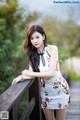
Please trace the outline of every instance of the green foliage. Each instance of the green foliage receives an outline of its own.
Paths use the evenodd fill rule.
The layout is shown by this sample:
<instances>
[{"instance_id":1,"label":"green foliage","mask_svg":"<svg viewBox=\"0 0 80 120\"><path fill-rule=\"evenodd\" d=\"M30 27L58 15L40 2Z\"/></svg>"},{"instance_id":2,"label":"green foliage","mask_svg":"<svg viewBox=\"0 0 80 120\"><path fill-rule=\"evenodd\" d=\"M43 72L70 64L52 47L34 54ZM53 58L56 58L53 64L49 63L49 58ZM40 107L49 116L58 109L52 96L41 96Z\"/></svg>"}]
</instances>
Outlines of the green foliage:
<instances>
[{"instance_id":1,"label":"green foliage","mask_svg":"<svg viewBox=\"0 0 80 120\"><path fill-rule=\"evenodd\" d=\"M63 22L58 21L57 19L52 17L50 18L51 17L47 17L43 19L43 21L42 25L45 29L47 35L48 41L48 43L57 45L60 51L64 51L64 56L66 57L67 52L69 54L67 55L71 57L74 56L80 56L80 33L79 35L80 30L80 26L79 26L74 22L71 20L66 20L68 21L61 23Z\"/></svg>"},{"instance_id":2,"label":"green foliage","mask_svg":"<svg viewBox=\"0 0 80 120\"><path fill-rule=\"evenodd\" d=\"M9 20L8 22L8 19L4 17L5 18L1 18L0 23L0 32L1 30L0 35L0 39L1 37L0 44L0 76L1 80L3 80L7 78L14 73L14 67L12 66L15 66L11 63L13 63L13 58L14 60L13 56L15 49L16 51L17 46L16 41L16 37L17 39L19 35L16 34L16 29L14 27L15 23L11 25L12 24L8 24L12 22ZM21 40L19 40L18 45L20 41Z\"/></svg>"},{"instance_id":3,"label":"green foliage","mask_svg":"<svg viewBox=\"0 0 80 120\"><path fill-rule=\"evenodd\" d=\"M27 10L26 12L24 8L19 8L17 1L17 0L12 1L8 0L7 1L6 5L0 6L0 76L1 86L3 85L2 81L6 81L6 83L10 85L11 82L13 78L22 73L20 72L27 67L27 58L24 52L23 46L26 36L26 32L29 26L29 24L35 21L39 18L41 14L38 13L34 11L34 12L31 13ZM54 44L58 46L59 50L59 58L61 65L62 65L66 58L67 59L69 57L76 56L80 56L80 26L79 26L71 20L70 19L67 21L62 23L55 18L48 16L50 17L46 17L42 20L42 24L41 24L45 30L47 35L47 40L49 44ZM5 83L4 84L5 86Z\"/></svg>"},{"instance_id":4,"label":"green foliage","mask_svg":"<svg viewBox=\"0 0 80 120\"><path fill-rule=\"evenodd\" d=\"M70 79L73 80L80 80L80 76L78 75L77 74L75 70L71 69L69 69Z\"/></svg>"},{"instance_id":5,"label":"green foliage","mask_svg":"<svg viewBox=\"0 0 80 120\"><path fill-rule=\"evenodd\" d=\"M27 67L27 58L24 52L23 46L26 36L26 32L28 28L30 23L36 21L40 16L40 14L34 11L35 12L31 13L27 10L26 12L23 8L19 8L18 5L17 0L10 2L10 0L7 0L7 2L5 5L1 6L0 7L0 94L3 92L11 85L12 79L21 74L21 71ZM45 30L47 35L47 39L49 44L54 44L58 46L59 50L59 59L61 66L61 70L64 70L64 72L69 72L71 80L80 80L80 78L76 73L74 70L70 69L70 71L65 65L63 68L63 64L66 58L67 59L69 57L76 56L80 56L80 26L77 26L73 21L69 20L65 22L62 23L55 18L49 17L45 17L45 18L41 24ZM21 111L17 114L21 115L23 111L26 104L27 99L28 101L28 95L24 96L23 100L21 100L19 107L19 111Z\"/></svg>"},{"instance_id":6,"label":"green foliage","mask_svg":"<svg viewBox=\"0 0 80 120\"><path fill-rule=\"evenodd\" d=\"M60 67L62 72L67 73L70 75L70 80L80 80L80 77L74 69L68 67L65 63L64 61L63 64L62 63Z\"/></svg>"},{"instance_id":7,"label":"green foliage","mask_svg":"<svg viewBox=\"0 0 80 120\"><path fill-rule=\"evenodd\" d=\"M8 0L7 1L6 5L0 6L0 93L2 92L10 86L13 78L14 78L20 74L21 74L21 71L27 67L27 58L24 52L24 50L23 46L26 36L26 32L28 28L30 22L31 22L37 19L38 18L38 14L37 12L29 13L30 12L26 11L26 16L24 16L24 10L23 8L19 8L17 1L17 0L12 1Z\"/></svg>"},{"instance_id":8,"label":"green foliage","mask_svg":"<svg viewBox=\"0 0 80 120\"><path fill-rule=\"evenodd\" d=\"M8 19L12 17L12 14L14 14L16 10L17 2L10 2L10 3L3 5L5 6L0 6L0 18L7 18Z\"/></svg>"},{"instance_id":9,"label":"green foliage","mask_svg":"<svg viewBox=\"0 0 80 120\"><path fill-rule=\"evenodd\" d=\"M20 120L22 119L20 119L23 113L23 112L26 108L28 104L29 99L28 98L28 92L26 92L23 96L22 98L18 103L17 109L18 107L17 112L18 112L17 115L18 118L16 119Z\"/></svg>"},{"instance_id":10,"label":"green foliage","mask_svg":"<svg viewBox=\"0 0 80 120\"><path fill-rule=\"evenodd\" d=\"M59 58L59 62L61 66L63 64L65 60L69 58L69 52L68 54L67 50L60 48L59 48L58 52Z\"/></svg>"}]
</instances>

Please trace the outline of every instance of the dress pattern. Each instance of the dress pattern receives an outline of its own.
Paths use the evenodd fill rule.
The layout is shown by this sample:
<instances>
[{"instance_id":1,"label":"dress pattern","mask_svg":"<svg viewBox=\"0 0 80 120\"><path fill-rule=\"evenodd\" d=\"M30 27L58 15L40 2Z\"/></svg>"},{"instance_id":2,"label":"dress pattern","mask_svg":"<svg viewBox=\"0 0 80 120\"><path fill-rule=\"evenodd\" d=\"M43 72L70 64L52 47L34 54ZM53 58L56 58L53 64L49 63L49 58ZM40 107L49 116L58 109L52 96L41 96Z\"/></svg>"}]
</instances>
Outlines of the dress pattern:
<instances>
[{"instance_id":1,"label":"dress pattern","mask_svg":"<svg viewBox=\"0 0 80 120\"><path fill-rule=\"evenodd\" d=\"M46 79L41 78L41 107L47 109L63 109L68 107L69 100L70 96L70 91L69 86L67 82L62 76L59 70L58 71L56 67L56 73L54 77L48 78L44 78ZM47 47L45 47L44 51L42 52L44 52L43 56L45 60L45 64L46 62L45 67L43 64L41 59L41 55L40 58L40 64L39 66L40 72L45 72L49 70L50 66L50 55L48 54Z\"/></svg>"}]
</instances>

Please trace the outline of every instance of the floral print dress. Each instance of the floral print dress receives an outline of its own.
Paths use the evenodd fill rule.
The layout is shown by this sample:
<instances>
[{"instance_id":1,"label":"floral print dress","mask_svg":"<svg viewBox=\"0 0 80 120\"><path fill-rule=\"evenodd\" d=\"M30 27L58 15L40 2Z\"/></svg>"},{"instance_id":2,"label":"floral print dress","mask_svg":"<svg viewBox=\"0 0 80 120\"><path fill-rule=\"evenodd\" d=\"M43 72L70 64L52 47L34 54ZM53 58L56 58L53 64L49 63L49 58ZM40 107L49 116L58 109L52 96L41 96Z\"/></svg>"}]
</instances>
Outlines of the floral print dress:
<instances>
[{"instance_id":1,"label":"floral print dress","mask_svg":"<svg viewBox=\"0 0 80 120\"><path fill-rule=\"evenodd\" d=\"M56 73L54 77L48 78L43 79L42 77L41 82L41 107L47 109L63 109L68 107L69 100L70 96L70 92L69 87L67 82L62 76L59 70L56 69ZM43 53L43 58L42 58L41 54L40 57L40 64L39 66L40 72L45 72L49 70L50 64L50 56L48 52L47 48L46 46L43 52L44 54ZM42 59L44 58L45 64L46 62L45 66L42 61Z\"/></svg>"}]
</instances>

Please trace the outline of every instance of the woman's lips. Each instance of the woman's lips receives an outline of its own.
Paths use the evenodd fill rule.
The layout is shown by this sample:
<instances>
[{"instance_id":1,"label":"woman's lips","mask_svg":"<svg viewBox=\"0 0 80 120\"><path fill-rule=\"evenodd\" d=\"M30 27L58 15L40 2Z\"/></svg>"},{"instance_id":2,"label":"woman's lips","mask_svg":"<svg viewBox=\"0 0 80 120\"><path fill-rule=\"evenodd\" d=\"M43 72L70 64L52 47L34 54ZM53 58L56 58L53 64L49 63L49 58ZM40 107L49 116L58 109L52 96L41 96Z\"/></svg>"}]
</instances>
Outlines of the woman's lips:
<instances>
[{"instance_id":1,"label":"woman's lips","mask_svg":"<svg viewBox=\"0 0 80 120\"><path fill-rule=\"evenodd\" d=\"M34 46L38 46L38 44L34 44Z\"/></svg>"}]
</instances>

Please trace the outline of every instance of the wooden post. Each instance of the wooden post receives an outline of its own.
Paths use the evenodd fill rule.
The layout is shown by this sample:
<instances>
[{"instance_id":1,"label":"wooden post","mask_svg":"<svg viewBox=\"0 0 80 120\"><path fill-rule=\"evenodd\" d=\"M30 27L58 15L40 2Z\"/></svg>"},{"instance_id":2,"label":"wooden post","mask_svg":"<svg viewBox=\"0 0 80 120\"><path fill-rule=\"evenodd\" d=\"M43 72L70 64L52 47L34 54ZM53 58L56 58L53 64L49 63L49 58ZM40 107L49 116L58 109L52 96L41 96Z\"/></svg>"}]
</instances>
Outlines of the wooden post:
<instances>
[{"instance_id":1,"label":"wooden post","mask_svg":"<svg viewBox=\"0 0 80 120\"><path fill-rule=\"evenodd\" d=\"M20 100L23 96L26 91L29 90L29 103L27 107L25 109L22 114L21 120L26 120L26 118L30 118L30 120L42 120L41 109L41 104L40 89L40 79L36 78L34 79L36 80L30 80L24 81L20 83L15 84L6 90L0 97L0 111L9 111L9 120L15 120L19 119L17 117L17 105Z\"/></svg>"},{"instance_id":2,"label":"wooden post","mask_svg":"<svg viewBox=\"0 0 80 120\"><path fill-rule=\"evenodd\" d=\"M16 105L10 110L9 115L9 120L17 120L17 105Z\"/></svg>"},{"instance_id":3,"label":"wooden post","mask_svg":"<svg viewBox=\"0 0 80 120\"><path fill-rule=\"evenodd\" d=\"M36 78L35 77L34 83L30 86L29 91L29 102L33 96L34 98L35 96L35 100L36 104L30 116L30 120L42 120L41 116L42 118L41 111L41 104L40 91L40 79Z\"/></svg>"}]
</instances>

